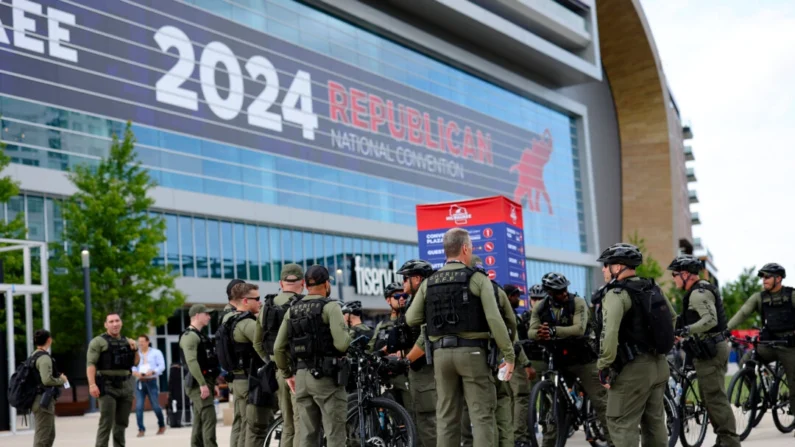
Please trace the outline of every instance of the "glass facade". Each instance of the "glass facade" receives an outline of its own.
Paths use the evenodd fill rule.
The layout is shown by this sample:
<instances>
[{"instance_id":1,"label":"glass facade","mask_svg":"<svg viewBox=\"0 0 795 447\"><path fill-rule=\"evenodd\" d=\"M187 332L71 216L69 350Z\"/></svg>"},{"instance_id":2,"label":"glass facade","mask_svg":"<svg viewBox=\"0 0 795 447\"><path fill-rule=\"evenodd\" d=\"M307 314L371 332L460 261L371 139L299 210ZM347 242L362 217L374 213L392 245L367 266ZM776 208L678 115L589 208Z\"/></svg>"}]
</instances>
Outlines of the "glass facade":
<instances>
[{"instance_id":1,"label":"glass facade","mask_svg":"<svg viewBox=\"0 0 795 447\"><path fill-rule=\"evenodd\" d=\"M572 251L587 251L577 131L574 119L566 115L303 4L290 0L189 0L190 4L240 24L382 77L536 134L548 130L555 136L555 150L543 171L543 182L555 205L555 213L535 212L525 203L526 241L535 246ZM466 199L470 197L445 190L426 187L358 172L354 158L345 169L324 166L247 147L241 147L134 123L139 159L161 186L263 203L315 210L384 222L414 226L416 204ZM22 99L0 94L0 140L8 144L6 151L16 163L65 171L76 164L94 163L107 153L111 135L124 129L121 121ZM233 237L238 231L221 224L217 235L225 265L249 263L254 255L242 241ZM506 191L514 191L507 167L505 174L490 180ZM494 153L495 158L518 159L526 149L517 145L505 153ZM285 248L285 256L308 259L315 255L316 246L309 252L298 254L296 245ZM210 276L232 274L231 269L221 272L209 271ZM504 131L485 127L496 134ZM282 234L282 240L293 237Z\"/></svg>"},{"instance_id":2,"label":"glass facade","mask_svg":"<svg viewBox=\"0 0 795 447\"><path fill-rule=\"evenodd\" d=\"M278 281L283 264L295 262L306 268L314 264L324 265L331 273L342 268L345 285L352 285L352 266L354 256L360 256L370 265L386 269L393 260L402 265L406 260L419 257L417 245L285 228L215 220L204 217L155 212L166 220L166 238L154 263L162 266L177 276L226 279L237 278L252 281ZM35 230L46 236L38 240L49 242L59 242L65 222L61 214L62 199L32 195L15 196L6 206L0 206L0 215L14 217L13 208L18 207L25 216L29 235ZM582 266L526 259L526 272L529 286L539 281L544 274L551 271L563 273L572 283L571 290L589 298L591 290L589 269ZM228 240L229 248L223 248ZM228 234L222 237L225 228Z\"/></svg>"}]
</instances>

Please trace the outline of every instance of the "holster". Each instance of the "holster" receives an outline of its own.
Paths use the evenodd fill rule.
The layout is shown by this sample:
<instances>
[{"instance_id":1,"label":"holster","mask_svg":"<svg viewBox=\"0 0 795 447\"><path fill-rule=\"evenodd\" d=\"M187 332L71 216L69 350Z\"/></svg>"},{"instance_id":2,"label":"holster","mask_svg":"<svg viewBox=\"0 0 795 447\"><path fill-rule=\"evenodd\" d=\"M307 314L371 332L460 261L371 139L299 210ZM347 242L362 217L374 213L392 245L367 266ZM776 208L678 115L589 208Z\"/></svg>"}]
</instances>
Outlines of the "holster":
<instances>
[{"instance_id":1,"label":"holster","mask_svg":"<svg viewBox=\"0 0 795 447\"><path fill-rule=\"evenodd\" d=\"M95 380L95 382L98 388L100 393L100 397L104 396L106 393L106 386L105 377L101 375L97 374Z\"/></svg>"},{"instance_id":2,"label":"holster","mask_svg":"<svg viewBox=\"0 0 795 447\"><path fill-rule=\"evenodd\" d=\"M262 388L259 377L252 375L248 379L248 396L247 403L251 404L258 407L273 407L276 403L276 399L275 395Z\"/></svg>"},{"instance_id":3,"label":"holster","mask_svg":"<svg viewBox=\"0 0 795 447\"><path fill-rule=\"evenodd\" d=\"M628 344L618 344L618 354L616 360L612 366L616 373L620 373L625 366L634 360L639 352L636 347L632 346Z\"/></svg>"},{"instance_id":4,"label":"holster","mask_svg":"<svg viewBox=\"0 0 795 447\"><path fill-rule=\"evenodd\" d=\"M428 335L427 330L424 333L425 348L425 352L426 364L429 365L433 365L433 349Z\"/></svg>"},{"instance_id":5,"label":"holster","mask_svg":"<svg viewBox=\"0 0 795 447\"><path fill-rule=\"evenodd\" d=\"M345 358L339 359L338 371L337 369L335 384L338 386L343 385L347 385L351 371L351 365L350 361L347 357L343 357Z\"/></svg>"},{"instance_id":6,"label":"holster","mask_svg":"<svg viewBox=\"0 0 795 447\"><path fill-rule=\"evenodd\" d=\"M195 383L195 380L193 376L190 372L191 371L186 371L186 373L184 377L184 385L186 389L190 389L194 387Z\"/></svg>"},{"instance_id":7,"label":"holster","mask_svg":"<svg viewBox=\"0 0 795 447\"><path fill-rule=\"evenodd\" d=\"M487 364L492 371L496 371L500 364L500 358L501 352L496 344L496 342L494 339L490 339L488 345Z\"/></svg>"}]
</instances>

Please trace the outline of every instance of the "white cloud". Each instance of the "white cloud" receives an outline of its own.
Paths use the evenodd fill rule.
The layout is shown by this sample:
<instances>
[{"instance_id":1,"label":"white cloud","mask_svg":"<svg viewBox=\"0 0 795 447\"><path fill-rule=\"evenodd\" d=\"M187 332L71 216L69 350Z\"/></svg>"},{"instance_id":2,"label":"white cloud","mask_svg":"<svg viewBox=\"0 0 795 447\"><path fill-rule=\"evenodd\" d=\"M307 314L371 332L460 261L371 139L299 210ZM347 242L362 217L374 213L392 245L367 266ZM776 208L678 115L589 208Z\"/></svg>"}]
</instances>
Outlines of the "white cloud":
<instances>
[{"instance_id":1,"label":"white cloud","mask_svg":"<svg viewBox=\"0 0 795 447\"><path fill-rule=\"evenodd\" d=\"M781 263L795 274L795 150L792 133L795 122L795 86L790 79L795 71L795 2L760 2L712 0L642 0L667 77L684 119L692 122L695 137L691 142L696 157L695 168L698 179L696 186L701 203L693 209L699 212L702 224L694 230L712 252L722 281L734 279L743 267L774 261Z\"/></svg>"}]
</instances>

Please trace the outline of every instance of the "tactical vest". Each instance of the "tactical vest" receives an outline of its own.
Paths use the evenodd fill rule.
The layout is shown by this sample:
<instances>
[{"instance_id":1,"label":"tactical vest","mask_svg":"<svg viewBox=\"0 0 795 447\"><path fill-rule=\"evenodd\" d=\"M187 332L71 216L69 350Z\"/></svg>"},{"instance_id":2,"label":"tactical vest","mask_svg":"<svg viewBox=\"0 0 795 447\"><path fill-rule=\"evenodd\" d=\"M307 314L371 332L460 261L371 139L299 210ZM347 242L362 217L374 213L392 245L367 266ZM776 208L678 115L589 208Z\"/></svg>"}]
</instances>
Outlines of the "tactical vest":
<instances>
[{"instance_id":1,"label":"tactical vest","mask_svg":"<svg viewBox=\"0 0 795 447\"><path fill-rule=\"evenodd\" d=\"M106 333L104 333L100 336L108 342L108 349L100 353L97 370L125 370L130 371L135 364L135 352L131 349L128 341L125 337L115 338Z\"/></svg>"},{"instance_id":2,"label":"tactical vest","mask_svg":"<svg viewBox=\"0 0 795 447\"><path fill-rule=\"evenodd\" d=\"M397 320L385 320L381 325L377 334L375 334L374 351L380 351L388 345L390 336L392 335L392 332L395 328Z\"/></svg>"},{"instance_id":3,"label":"tactical vest","mask_svg":"<svg viewBox=\"0 0 795 447\"><path fill-rule=\"evenodd\" d=\"M335 349L330 327L328 323L323 322L323 310L326 304L333 301L328 299L313 299L309 300L302 300L294 304L290 309L290 317L288 323L288 335L290 342L290 350L293 362L302 361L316 366L323 357L341 357L345 355Z\"/></svg>"},{"instance_id":4,"label":"tactical vest","mask_svg":"<svg viewBox=\"0 0 795 447\"><path fill-rule=\"evenodd\" d=\"M775 297L767 291L761 292L762 307L762 316L764 328L774 333L791 332L795 331L795 307L793 307L793 302L795 289L788 287L784 287L779 295Z\"/></svg>"},{"instance_id":5,"label":"tactical vest","mask_svg":"<svg viewBox=\"0 0 795 447\"><path fill-rule=\"evenodd\" d=\"M464 332L489 332L490 330L480 298L469 290L469 281L476 271L468 267L452 270L439 270L426 279L425 311L427 324L426 329L429 336L439 336L457 334Z\"/></svg>"},{"instance_id":6,"label":"tactical vest","mask_svg":"<svg viewBox=\"0 0 795 447\"><path fill-rule=\"evenodd\" d=\"M262 321L263 339L263 345L265 352L269 355L274 355L274 347L276 338L287 311L294 303L302 299L304 296L299 294L295 294L290 298L288 302L282 305L276 305L274 301L276 294L266 295L262 308L260 312L263 313Z\"/></svg>"},{"instance_id":7,"label":"tactical vest","mask_svg":"<svg viewBox=\"0 0 795 447\"><path fill-rule=\"evenodd\" d=\"M619 346L630 346L642 352L651 352L654 345L654 339L652 335L649 331L645 320L643 310L633 304L630 309L624 315L620 324L618 342ZM634 292L630 287L629 280L624 280L611 283L605 290L606 294L609 289L614 293L619 294L623 291L627 291L630 295ZM640 281L647 281L645 278Z\"/></svg>"},{"instance_id":8,"label":"tactical vest","mask_svg":"<svg viewBox=\"0 0 795 447\"><path fill-rule=\"evenodd\" d=\"M691 325L697 323L701 318L698 312L690 307L690 297L695 290L704 291L709 291L715 297L715 307L718 321L716 325L705 333L710 334L719 334L724 332L727 328L727 321L722 300L719 290L712 284L703 281L698 283L686 293L683 299L683 308L684 325Z\"/></svg>"},{"instance_id":9,"label":"tactical vest","mask_svg":"<svg viewBox=\"0 0 795 447\"><path fill-rule=\"evenodd\" d=\"M575 312L575 304L574 297L570 296L568 301L562 305L561 311L558 317L555 317L552 307L556 305L551 301L555 298L547 297L539 303L539 309L538 314L542 324L546 323L551 327L555 327L560 326L565 327L573 325L573 319Z\"/></svg>"},{"instance_id":10,"label":"tactical vest","mask_svg":"<svg viewBox=\"0 0 795 447\"><path fill-rule=\"evenodd\" d=\"M220 366L216 351L215 344L201 332L192 327L188 327L188 329L180 335L180 342L182 337L189 332L193 332L200 338L200 342L197 348L197 361L204 377L209 377L213 378L220 375ZM183 350L181 356L183 367L187 369L188 367Z\"/></svg>"}]
</instances>

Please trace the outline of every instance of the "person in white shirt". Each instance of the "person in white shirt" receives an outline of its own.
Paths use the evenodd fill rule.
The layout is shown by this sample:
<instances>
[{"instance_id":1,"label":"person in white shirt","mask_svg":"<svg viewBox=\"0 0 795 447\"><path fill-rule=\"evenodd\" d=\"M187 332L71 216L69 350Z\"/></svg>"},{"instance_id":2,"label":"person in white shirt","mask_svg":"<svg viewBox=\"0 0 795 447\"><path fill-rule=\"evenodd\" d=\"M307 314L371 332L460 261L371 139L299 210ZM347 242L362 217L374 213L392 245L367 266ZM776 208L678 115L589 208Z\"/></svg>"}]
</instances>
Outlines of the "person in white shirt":
<instances>
[{"instance_id":1,"label":"person in white shirt","mask_svg":"<svg viewBox=\"0 0 795 447\"><path fill-rule=\"evenodd\" d=\"M148 335L141 335L138 339L138 344L140 357L139 364L132 368L132 374L138 379L135 387L136 407L136 414L139 431L137 437L143 437L145 433L145 428L143 419L144 403L147 396L149 397L150 404L157 417L159 428L157 435L163 434L166 429L162 410L159 403L159 388L158 383L159 377L165 370L165 363L163 355L161 351L150 346L150 341Z\"/></svg>"}]
</instances>

